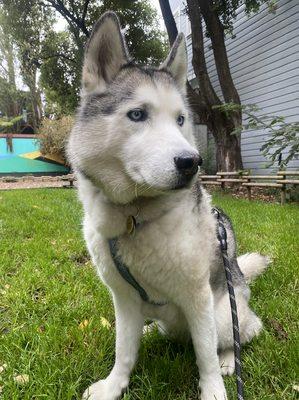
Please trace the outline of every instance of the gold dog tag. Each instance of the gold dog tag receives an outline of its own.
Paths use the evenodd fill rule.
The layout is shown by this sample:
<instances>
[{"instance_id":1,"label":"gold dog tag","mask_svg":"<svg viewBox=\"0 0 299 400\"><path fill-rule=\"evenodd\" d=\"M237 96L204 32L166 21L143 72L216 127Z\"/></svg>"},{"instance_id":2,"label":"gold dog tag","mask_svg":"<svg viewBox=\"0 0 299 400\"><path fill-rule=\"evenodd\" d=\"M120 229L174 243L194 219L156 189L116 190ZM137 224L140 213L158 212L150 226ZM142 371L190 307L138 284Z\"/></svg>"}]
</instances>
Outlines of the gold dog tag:
<instances>
[{"instance_id":1,"label":"gold dog tag","mask_svg":"<svg viewBox=\"0 0 299 400\"><path fill-rule=\"evenodd\" d=\"M136 221L135 217L131 215L127 219L127 233L131 235L135 232L136 225Z\"/></svg>"}]
</instances>

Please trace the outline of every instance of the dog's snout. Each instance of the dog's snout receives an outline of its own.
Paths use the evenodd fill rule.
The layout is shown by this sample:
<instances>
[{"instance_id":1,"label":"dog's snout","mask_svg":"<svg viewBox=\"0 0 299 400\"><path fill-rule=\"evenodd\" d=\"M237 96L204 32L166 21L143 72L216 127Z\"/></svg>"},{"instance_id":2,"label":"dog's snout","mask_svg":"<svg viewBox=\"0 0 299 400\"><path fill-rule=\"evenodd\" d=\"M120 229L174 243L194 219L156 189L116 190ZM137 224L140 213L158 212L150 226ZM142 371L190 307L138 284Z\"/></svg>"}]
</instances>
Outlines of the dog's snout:
<instances>
[{"instance_id":1,"label":"dog's snout","mask_svg":"<svg viewBox=\"0 0 299 400\"><path fill-rule=\"evenodd\" d=\"M198 166L202 165L202 160L200 156L196 154L183 154L177 157L174 157L174 160L177 170L181 173L187 176L191 176L195 175L198 170Z\"/></svg>"}]
</instances>

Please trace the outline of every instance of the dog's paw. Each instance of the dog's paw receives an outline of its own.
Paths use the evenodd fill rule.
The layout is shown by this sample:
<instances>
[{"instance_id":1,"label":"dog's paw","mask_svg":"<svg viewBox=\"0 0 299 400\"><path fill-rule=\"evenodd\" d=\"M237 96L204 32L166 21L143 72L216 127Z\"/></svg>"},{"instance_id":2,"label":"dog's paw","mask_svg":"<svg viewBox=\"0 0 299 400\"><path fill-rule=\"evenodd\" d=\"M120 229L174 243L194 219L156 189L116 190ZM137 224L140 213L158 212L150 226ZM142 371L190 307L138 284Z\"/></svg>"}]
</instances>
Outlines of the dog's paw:
<instances>
[{"instance_id":1,"label":"dog's paw","mask_svg":"<svg viewBox=\"0 0 299 400\"><path fill-rule=\"evenodd\" d=\"M211 379L207 379L201 380L201 400L228 400L226 392L223 381L221 375L220 375Z\"/></svg>"},{"instance_id":2,"label":"dog's paw","mask_svg":"<svg viewBox=\"0 0 299 400\"><path fill-rule=\"evenodd\" d=\"M234 353L232 349L228 349L223 351L219 354L219 361L221 372L221 373L224 377L226 375L230 376L233 375L235 368L235 366Z\"/></svg>"},{"instance_id":3,"label":"dog's paw","mask_svg":"<svg viewBox=\"0 0 299 400\"><path fill-rule=\"evenodd\" d=\"M88 387L85 391L83 395L82 400L116 400L119 396L119 394L113 393L116 389L111 387L106 380L101 380L97 382Z\"/></svg>"}]
</instances>

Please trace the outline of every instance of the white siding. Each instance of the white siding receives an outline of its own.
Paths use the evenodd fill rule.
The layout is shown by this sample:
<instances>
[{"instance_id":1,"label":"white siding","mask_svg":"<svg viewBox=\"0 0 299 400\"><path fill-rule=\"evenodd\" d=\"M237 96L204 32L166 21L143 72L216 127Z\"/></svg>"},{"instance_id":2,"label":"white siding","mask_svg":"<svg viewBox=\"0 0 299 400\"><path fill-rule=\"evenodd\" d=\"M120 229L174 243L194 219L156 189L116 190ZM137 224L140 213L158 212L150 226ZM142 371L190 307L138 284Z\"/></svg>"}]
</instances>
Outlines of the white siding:
<instances>
[{"instance_id":1,"label":"white siding","mask_svg":"<svg viewBox=\"0 0 299 400\"><path fill-rule=\"evenodd\" d=\"M299 122L299 116L299 0L279 0L277 10L275 14L269 12L267 5L263 5L258 13L250 16L246 16L243 5L239 8L234 25L234 38L226 38L226 45L232 76L243 104L255 104L266 113L284 116L287 122ZM267 131L247 131L242 134L242 154L244 167L252 169L254 173L264 173L271 170L264 170L267 161L260 152L260 148L267 138ZM212 52L210 40L205 37L205 52L208 70L213 85L218 95L222 97ZM189 35L187 48L189 59L189 79L193 79L191 39ZM181 12L180 21L180 27L183 32L185 28L187 16ZM288 164L290 168L299 169L299 160L295 160ZM181 1L181 10L185 7ZM176 0L176 7L178 7L178 0Z\"/></svg>"}]
</instances>

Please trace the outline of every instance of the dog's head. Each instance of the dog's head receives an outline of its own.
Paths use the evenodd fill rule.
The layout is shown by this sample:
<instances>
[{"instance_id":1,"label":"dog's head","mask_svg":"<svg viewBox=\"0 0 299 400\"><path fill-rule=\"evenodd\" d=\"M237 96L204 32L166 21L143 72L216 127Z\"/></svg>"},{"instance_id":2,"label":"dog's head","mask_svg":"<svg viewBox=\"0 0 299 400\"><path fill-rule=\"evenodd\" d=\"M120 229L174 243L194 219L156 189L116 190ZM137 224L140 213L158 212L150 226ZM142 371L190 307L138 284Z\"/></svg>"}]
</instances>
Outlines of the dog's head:
<instances>
[{"instance_id":1,"label":"dog's head","mask_svg":"<svg viewBox=\"0 0 299 400\"><path fill-rule=\"evenodd\" d=\"M131 201L137 196L155 196L165 192L190 186L198 169L200 158L194 144L191 116L186 99L187 56L184 36L179 34L165 62L158 68L139 67L130 61L126 44L122 35L118 19L114 13L109 12L104 14L96 24L87 44L83 69L81 103L76 122L69 141L68 152L73 167L101 187L104 192L112 201L122 203Z\"/></svg>"}]
</instances>

